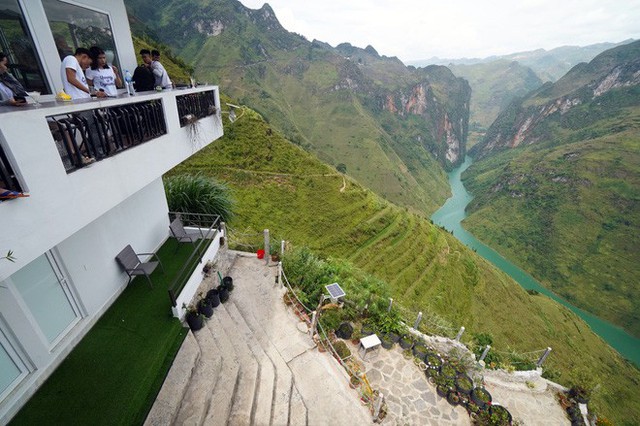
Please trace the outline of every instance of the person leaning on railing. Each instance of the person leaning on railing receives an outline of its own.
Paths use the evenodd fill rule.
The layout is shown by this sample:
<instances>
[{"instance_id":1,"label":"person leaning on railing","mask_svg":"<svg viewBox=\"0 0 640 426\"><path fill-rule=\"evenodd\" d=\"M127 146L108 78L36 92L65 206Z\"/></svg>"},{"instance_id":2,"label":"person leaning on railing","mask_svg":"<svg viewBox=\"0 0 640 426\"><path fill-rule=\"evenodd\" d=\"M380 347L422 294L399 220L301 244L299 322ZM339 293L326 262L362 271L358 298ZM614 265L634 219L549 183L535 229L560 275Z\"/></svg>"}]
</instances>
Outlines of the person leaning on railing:
<instances>
[{"instance_id":1,"label":"person leaning on railing","mask_svg":"<svg viewBox=\"0 0 640 426\"><path fill-rule=\"evenodd\" d=\"M97 46L93 46L89 49L92 62L91 67L85 71L85 75L90 86L93 86L97 92L103 92L110 97L117 97L117 87L122 87L122 82L118 70L115 66L107 64L106 55L104 50Z\"/></svg>"},{"instance_id":2,"label":"person leaning on railing","mask_svg":"<svg viewBox=\"0 0 640 426\"><path fill-rule=\"evenodd\" d=\"M16 78L8 72L8 58L6 54L0 52L0 105L22 106L26 104L26 96L28 96L24 88Z\"/></svg>"}]
</instances>

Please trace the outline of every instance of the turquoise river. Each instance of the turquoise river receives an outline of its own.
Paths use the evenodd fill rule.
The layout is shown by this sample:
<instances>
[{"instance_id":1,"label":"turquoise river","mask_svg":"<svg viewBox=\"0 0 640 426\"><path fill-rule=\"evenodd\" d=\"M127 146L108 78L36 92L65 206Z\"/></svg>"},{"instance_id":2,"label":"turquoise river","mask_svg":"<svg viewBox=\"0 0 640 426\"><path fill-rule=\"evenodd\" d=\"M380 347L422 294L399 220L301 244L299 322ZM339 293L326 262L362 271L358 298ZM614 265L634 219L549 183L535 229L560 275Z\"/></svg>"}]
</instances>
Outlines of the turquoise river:
<instances>
[{"instance_id":1,"label":"turquoise river","mask_svg":"<svg viewBox=\"0 0 640 426\"><path fill-rule=\"evenodd\" d=\"M462 227L462 222L466 217L465 208L474 197L466 191L461 179L461 175L472 163L472 158L467 156L464 163L449 173L449 182L451 187L452 195L441 208L432 215L433 222L452 232L455 237L464 244L473 249L479 254L509 275L525 289L533 289L549 297L565 306L582 318L592 329L623 356L640 367L640 340L626 332L622 329L587 312L574 306L544 287L529 274L507 260L494 250L485 245Z\"/></svg>"}]
</instances>

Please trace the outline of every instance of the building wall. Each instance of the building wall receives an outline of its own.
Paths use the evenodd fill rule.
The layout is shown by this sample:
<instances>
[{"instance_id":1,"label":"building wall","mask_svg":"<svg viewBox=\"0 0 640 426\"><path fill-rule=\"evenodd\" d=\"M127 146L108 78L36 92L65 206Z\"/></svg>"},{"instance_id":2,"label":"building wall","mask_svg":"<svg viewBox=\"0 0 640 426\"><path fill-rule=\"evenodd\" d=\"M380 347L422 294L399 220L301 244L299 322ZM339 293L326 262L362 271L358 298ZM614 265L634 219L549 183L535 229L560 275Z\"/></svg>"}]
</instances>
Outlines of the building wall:
<instances>
[{"instance_id":1,"label":"building wall","mask_svg":"<svg viewBox=\"0 0 640 426\"><path fill-rule=\"evenodd\" d=\"M114 259L116 254L129 243L138 252L154 252L168 238L168 209L161 179L159 178L135 194L57 245L52 250L65 275L81 311L81 318L66 335L52 347L44 338L16 292L8 285L0 288L0 320L3 330L13 337L14 343L31 372L6 400L0 401L0 424L4 424L38 388L88 331L126 286L128 278Z\"/></svg>"}]
</instances>

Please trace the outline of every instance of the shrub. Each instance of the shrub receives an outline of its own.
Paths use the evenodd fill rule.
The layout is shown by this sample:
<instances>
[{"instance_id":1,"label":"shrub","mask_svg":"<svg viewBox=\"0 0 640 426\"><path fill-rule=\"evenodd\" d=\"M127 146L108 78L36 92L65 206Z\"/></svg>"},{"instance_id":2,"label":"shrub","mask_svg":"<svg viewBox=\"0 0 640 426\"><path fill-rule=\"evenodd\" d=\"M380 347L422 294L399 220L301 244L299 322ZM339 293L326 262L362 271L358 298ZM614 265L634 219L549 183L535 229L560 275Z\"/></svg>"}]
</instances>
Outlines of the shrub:
<instances>
[{"instance_id":1,"label":"shrub","mask_svg":"<svg viewBox=\"0 0 640 426\"><path fill-rule=\"evenodd\" d=\"M225 184L199 174L194 175L184 174L166 177L164 180L165 191L170 211L179 212L210 214L220 215L224 221L229 221L233 215L233 209L234 203L229 189Z\"/></svg>"},{"instance_id":2,"label":"shrub","mask_svg":"<svg viewBox=\"0 0 640 426\"><path fill-rule=\"evenodd\" d=\"M351 355L351 352L345 343L345 342L339 340L335 342L334 341L333 346L336 351L338 355L341 359L344 359Z\"/></svg>"}]
</instances>

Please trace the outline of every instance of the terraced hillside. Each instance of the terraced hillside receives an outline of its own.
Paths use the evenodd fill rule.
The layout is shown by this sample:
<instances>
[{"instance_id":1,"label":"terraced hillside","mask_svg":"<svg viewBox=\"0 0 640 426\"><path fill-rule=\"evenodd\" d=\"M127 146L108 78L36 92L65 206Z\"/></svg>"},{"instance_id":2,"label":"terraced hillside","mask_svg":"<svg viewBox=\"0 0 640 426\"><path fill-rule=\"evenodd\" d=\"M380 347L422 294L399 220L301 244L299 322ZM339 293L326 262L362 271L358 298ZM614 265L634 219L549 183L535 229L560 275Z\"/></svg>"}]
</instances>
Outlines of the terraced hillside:
<instances>
[{"instance_id":1,"label":"terraced hillside","mask_svg":"<svg viewBox=\"0 0 640 426\"><path fill-rule=\"evenodd\" d=\"M249 110L234 124L225 123L225 137L175 169L172 173L200 172L227 182L234 191L237 204L235 218L230 224L232 242L268 227L276 238L285 238L294 244L309 246L320 255L347 258L357 266L387 282L396 301L410 310L435 314L452 327L464 325L467 329L463 340L469 341L475 333L490 333L493 337L493 347L502 350L530 351L552 346L553 352L546 365L556 380L568 384L572 371L585 371L602 385L592 399L592 407L620 424L640 423L640 399L636 391L640 382L640 373L595 335L583 321L566 309L545 297L530 295L509 278L458 242L454 237L434 226L422 217L389 203L286 140L256 113Z\"/></svg>"}]
</instances>

